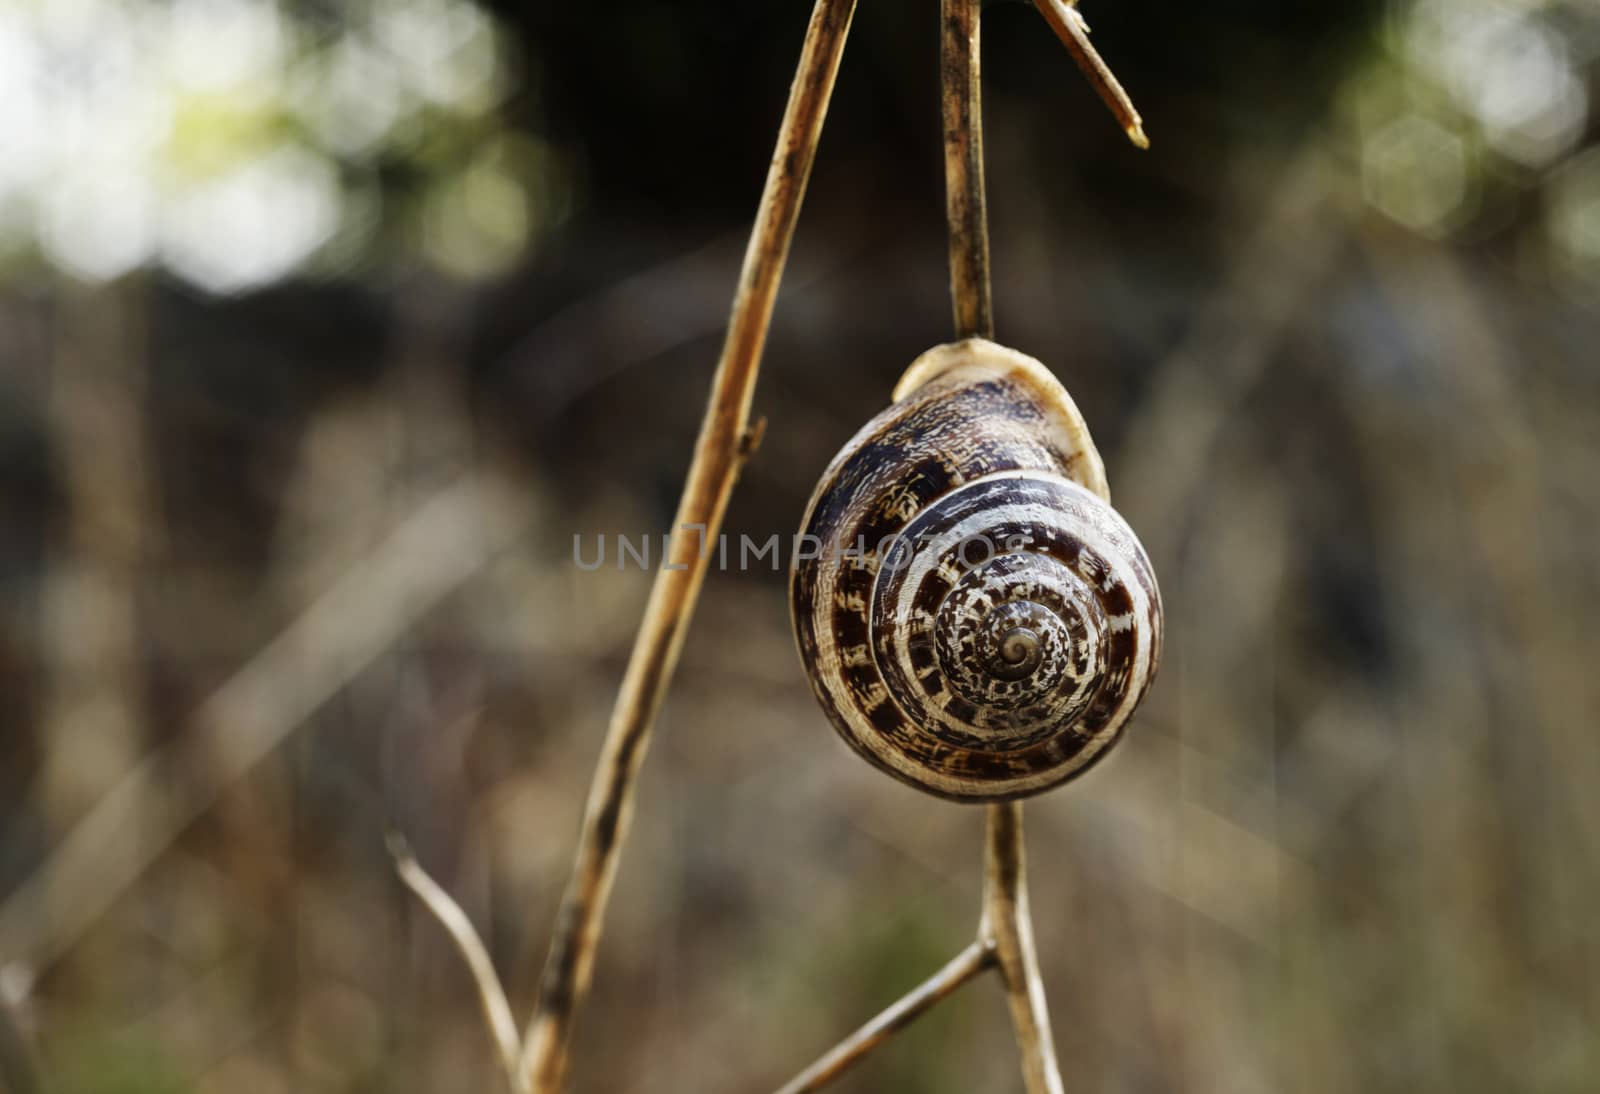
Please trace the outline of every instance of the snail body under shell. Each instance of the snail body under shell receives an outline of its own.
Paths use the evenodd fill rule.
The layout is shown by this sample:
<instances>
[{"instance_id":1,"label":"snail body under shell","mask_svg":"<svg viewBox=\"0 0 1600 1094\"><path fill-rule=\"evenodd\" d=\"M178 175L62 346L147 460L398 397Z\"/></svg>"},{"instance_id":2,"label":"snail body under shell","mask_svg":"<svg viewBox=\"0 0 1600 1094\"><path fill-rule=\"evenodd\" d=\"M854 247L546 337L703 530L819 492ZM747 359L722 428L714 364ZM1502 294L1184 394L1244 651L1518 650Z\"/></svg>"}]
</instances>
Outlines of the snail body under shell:
<instances>
[{"instance_id":1,"label":"snail body under shell","mask_svg":"<svg viewBox=\"0 0 1600 1094\"><path fill-rule=\"evenodd\" d=\"M1008 800L1044 791L1084 771L1114 744L1150 684L1161 652L1161 599L1149 560L1131 529L1109 504L1103 465L1076 406L1052 374L1034 359L981 338L935 347L912 364L896 387L893 404L859 431L825 470L801 524L807 551L796 553L789 592L797 642L817 697L841 736L860 755L897 778L938 796L965 801Z\"/></svg>"}]
</instances>

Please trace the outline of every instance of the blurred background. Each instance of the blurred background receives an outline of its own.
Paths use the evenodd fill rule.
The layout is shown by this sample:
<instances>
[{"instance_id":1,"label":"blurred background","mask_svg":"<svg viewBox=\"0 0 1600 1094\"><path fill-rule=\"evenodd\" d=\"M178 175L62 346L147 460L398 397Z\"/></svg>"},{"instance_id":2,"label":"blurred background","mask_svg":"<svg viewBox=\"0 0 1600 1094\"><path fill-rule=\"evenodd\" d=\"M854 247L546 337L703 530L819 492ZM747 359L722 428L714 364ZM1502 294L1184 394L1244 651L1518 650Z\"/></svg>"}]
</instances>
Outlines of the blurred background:
<instances>
[{"instance_id":1,"label":"blurred background","mask_svg":"<svg viewBox=\"0 0 1600 1094\"><path fill-rule=\"evenodd\" d=\"M381 838L394 825L484 933L519 1015L527 1015L609 708L652 574L573 565L573 539L669 527L809 4L477 3L472 0L3 0L0 31L0 1089L92 1094L500 1090L470 981L443 934L396 881ZM1028 807L1034 914L1060 1053L1072 1091L1591 1091L1600 1086L1600 565L1600 8L1588 0L1100 3L1085 14L1146 119L1153 151L1131 150L1031 5L993 2L984 19L986 135L998 336L1053 367L1095 428L1118 503L1155 557L1170 620L1165 669L1125 744L1090 776ZM649 761L574 1065L579 1090L723 1092L769 1089L955 953L976 927L981 815L910 791L852 757L815 707L791 644L782 573L712 572ZM731 504L729 534L790 534L828 457L882 405L904 365L949 335L934 0L862 0L773 327L755 407L770 427ZM953 997L839 1085L845 1091L1020 1091L1002 992L988 977Z\"/></svg>"}]
</instances>

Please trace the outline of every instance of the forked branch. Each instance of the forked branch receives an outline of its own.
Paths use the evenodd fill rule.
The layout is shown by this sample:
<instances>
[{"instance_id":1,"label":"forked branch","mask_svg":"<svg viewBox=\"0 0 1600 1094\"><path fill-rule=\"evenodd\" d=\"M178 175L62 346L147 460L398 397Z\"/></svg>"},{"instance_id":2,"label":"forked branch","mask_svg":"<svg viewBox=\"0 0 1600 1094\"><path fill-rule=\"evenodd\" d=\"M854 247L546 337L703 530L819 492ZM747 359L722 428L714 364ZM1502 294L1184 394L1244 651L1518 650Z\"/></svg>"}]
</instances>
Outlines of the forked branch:
<instances>
[{"instance_id":1,"label":"forked branch","mask_svg":"<svg viewBox=\"0 0 1600 1094\"><path fill-rule=\"evenodd\" d=\"M399 875L447 930L471 970L512 1090L520 1094L556 1094L564 1079L572 1026L588 992L609 895L630 823L637 778L711 555L706 545L716 539L737 475L758 446L764 422L749 420L752 397L770 319L855 6L855 0L816 0L744 261L724 346L678 509L667 556L657 574L613 710L586 807L573 872L561 904L532 1020L519 1039L499 980L468 918L441 887L434 883L399 842L393 844Z\"/></svg>"},{"instance_id":2,"label":"forked branch","mask_svg":"<svg viewBox=\"0 0 1600 1094\"><path fill-rule=\"evenodd\" d=\"M983 904L977 939L935 974L834 1047L781 1089L777 1094L800 1094L821 1089L940 1001L987 969L998 968L1004 983L1016 1033L1027 1094L1063 1094L1041 978L1038 969L1027 897L1021 802L994 803L986 808L985 870Z\"/></svg>"},{"instance_id":3,"label":"forked branch","mask_svg":"<svg viewBox=\"0 0 1600 1094\"><path fill-rule=\"evenodd\" d=\"M1004 802L987 806L983 905L977 940L929 979L836 1046L778 1092L792 1094L819 1089L987 967L1000 969L1017 1039L1027 1094L1064 1094L1039 970L1027 895L1021 802ZM993 319L982 149L979 0L942 0L941 65L951 292L957 338L993 337ZM1148 147L1141 120L1119 83L1087 40L1087 27L1073 6L1060 0L1035 0L1136 145Z\"/></svg>"}]
</instances>

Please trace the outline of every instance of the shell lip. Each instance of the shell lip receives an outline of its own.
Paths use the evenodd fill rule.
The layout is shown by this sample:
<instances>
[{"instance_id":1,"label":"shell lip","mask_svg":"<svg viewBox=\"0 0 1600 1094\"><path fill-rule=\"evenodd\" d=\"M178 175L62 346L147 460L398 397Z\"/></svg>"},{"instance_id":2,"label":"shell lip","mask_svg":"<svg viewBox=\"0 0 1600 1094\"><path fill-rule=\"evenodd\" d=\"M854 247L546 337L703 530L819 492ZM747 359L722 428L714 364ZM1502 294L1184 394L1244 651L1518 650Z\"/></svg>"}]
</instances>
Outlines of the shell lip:
<instances>
[{"instance_id":1,"label":"shell lip","mask_svg":"<svg viewBox=\"0 0 1600 1094\"><path fill-rule=\"evenodd\" d=\"M980 377L1003 377L1029 389L1034 401L1051 423L1056 446L1063 454L1078 454L1082 456L1070 470L1070 477L1109 503L1109 489L1102 459L1081 413L1060 380L1038 359L986 339L975 337L934 347L917 357L901 376L892 393L893 402L900 403L931 383L964 371Z\"/></svg>"}]
</instances>

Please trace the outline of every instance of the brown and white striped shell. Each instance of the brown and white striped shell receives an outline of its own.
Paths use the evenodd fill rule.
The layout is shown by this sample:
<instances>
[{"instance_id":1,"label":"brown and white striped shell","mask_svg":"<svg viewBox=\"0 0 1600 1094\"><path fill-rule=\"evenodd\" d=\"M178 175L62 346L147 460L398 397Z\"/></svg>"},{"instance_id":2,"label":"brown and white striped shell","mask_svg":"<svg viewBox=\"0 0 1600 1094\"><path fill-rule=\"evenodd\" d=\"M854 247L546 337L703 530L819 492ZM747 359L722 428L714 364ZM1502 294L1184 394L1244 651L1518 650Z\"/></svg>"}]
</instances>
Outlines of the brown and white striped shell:
<instances>
[{"instance_id":1,"label":"brown and white striped shell","mask_svg":"<svg viewBox=\"0 0 1600 1094\"><path fill-rule=\"evenodd\" d=\"M1109 504L1103 466L1076 406L1052 374L1034 359L987 341L972 339L931 349L910 366L894 392L895 403L867 424L831 462L810 501L791 575L791 609L799 648L816 694L839 733L856 752L891 775L938 796L965 801L1005 800L1038 793L1082 773L1115 743L1151 682L1162 647L1162 608L1153 569L1135 534Z\"/></svg>"}]
</instances>

